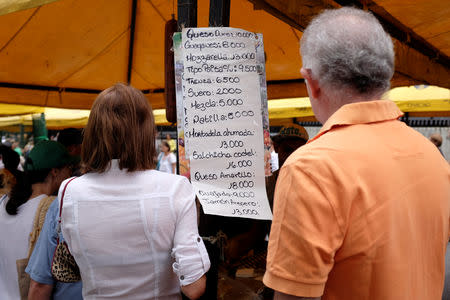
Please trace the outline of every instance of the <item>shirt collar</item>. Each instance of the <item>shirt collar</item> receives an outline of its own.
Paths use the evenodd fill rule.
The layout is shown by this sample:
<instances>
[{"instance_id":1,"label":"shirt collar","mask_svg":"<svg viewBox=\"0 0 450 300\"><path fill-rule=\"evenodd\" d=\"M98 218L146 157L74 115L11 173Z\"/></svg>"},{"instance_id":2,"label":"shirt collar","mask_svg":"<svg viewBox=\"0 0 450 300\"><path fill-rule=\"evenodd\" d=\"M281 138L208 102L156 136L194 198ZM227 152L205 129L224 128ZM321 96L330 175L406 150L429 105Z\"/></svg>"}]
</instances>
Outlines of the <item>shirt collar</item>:
<instances>
[{"instance_id":1,"label":"shirt collar","mask_svg":"<svg viewBox=\"0 0 450 300\"><path fill-rule=\"evenodd\" d=\"M113 170L119 170L119 159L113 159L111 160L110 169Z\"/></svg>"},{"instance_id":2,"label":"shirt collar","mask_svg":"<svg viewBox=\"0 0 450 300\"><path fill-rule=\"evenodd\" d=\"M309 141L310 143L333 128L339 126L373 123L390 120L395 120L403 116L403 114L394 102L387 100L377 100L375 101L368 101L352 103L344 105L335 112L325 123L317 135Z\"/></svg>"}]
</instances>

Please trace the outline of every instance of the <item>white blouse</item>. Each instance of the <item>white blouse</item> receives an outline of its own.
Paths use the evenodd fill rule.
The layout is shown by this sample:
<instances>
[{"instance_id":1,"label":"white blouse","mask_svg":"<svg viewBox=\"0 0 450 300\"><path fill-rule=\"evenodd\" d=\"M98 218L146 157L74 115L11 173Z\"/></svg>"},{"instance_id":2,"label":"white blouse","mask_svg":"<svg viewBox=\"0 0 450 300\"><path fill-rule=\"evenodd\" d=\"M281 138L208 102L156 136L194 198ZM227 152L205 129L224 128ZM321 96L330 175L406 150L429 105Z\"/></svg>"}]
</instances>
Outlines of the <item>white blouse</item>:
<instances>
[{"instance_id":1,"label":"white blouse","mask_svg":"<svg viewBox=\"0 0 450 300\"><path fill-rule=\"evenodd\" d=\"M63 200L62 231L70 250L80 269L83 282L83 299L180 299L180 285L188 285L199 279L211 266L203 241L198 235L195 194L189 182L186 178L153 170L130 172L118 169L118 161L113 160L110 169L103 173L89 173L75 179L69 183ZM66 183L67 179L60 187L59 198Z\"/></svg>"},{"instance_id":2,"label":"white blouse","mask_svg":"<svg viewBox=\"0 0 450 300\"><path fill-rule=\"evenodd\" d=\"M34 198L30 199L19 207L17 215L9 215L5 209L8 197L4 196L0 196L1 201L0 206L0 299L11 300L20 299L20 292L19 288L16 261L27 257L29 245L30 234L32 230L37 208L41 200L48 195L41 195Z\"/></svg>"},{"instance_id":3,"label":"white blouse","mask_svg":"<svg viewBox=\"0 0 450 300\"><path fill-rule=\"evenodd\" d=\"M169 153L166 157L163 152L161 152L159 158L159 169L160 171L173 174L173 168L172 164L175 164L176 162L176 157L173 153Z\"/></svg>"}]
</instances>

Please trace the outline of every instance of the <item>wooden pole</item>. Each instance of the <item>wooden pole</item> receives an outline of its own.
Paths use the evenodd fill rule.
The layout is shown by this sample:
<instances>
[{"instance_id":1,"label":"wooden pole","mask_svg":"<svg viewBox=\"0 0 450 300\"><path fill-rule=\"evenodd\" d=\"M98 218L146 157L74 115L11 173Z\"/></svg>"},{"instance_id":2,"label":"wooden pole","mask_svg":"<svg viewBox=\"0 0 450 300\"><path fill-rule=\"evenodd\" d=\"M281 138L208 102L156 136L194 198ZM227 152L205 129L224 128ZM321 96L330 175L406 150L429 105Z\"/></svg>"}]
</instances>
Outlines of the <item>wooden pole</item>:
<instances>
[{"instance_id":1,"label":"wooden pole","mask_svg":"<svg viewBox=\"0 0 450 300\"><path fill-rule=\"evenodd\" d=\"M209 26L212 27L229 27L230 19L230 4L231 0L210 0L209 22Z\"/></svg>"},{"instance_id":2,"label":"wooden pole","mask_svg":"<svg viewBox=\"0 0 450 300\"><path fill-rule=\"evenodd\" d=\"M178 27L179 31L186 27L197 27L197 0L178 0L178 6L177 4L178 12Z\"/></svg>"}]
</instances>

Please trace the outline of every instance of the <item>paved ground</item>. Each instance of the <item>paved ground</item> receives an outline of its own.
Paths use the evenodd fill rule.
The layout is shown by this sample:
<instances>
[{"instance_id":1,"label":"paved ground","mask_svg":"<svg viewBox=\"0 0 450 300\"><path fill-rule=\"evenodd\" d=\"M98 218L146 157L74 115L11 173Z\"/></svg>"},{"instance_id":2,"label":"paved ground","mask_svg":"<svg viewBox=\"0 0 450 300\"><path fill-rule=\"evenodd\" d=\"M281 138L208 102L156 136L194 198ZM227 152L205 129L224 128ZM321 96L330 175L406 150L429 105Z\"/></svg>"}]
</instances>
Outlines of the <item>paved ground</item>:
<instances>
[{"instance_id":1,"label":"paved ground","mask_svg":"<svg viewBox=\"0 0 450 300\"><path fill-rule=\"evenodd\" d=\"M262 277L264 273L264 268L261 268L260 264L256 263L257 268L253 270L253 276L246 278L234 277L223 265L219 271L218 296L218 300L272 300L272 294L266 289L263 293L263 288ZM446 256L446 277L442 300L450 300L450 242L447 247ZM243 268L252 267L249 265L244 265Z\"/></svg>"},{"instance_id":2,"label":"paved ground","mask_svg":"<svg viewBox=\"0 0 450 300\"><path fill-rule=\"evenodd\" d=\"M264 270L257 270L255 273L255 277L249 278L241 278L237 277L233 278L224 272L222 270L219 274L218 293L218 300L267 300L272 299L272 297L264 296L262 295L263 289L262 277L264 273Z\"/></svg>"},{"instance_id":3,"label":"paved ground","mask_svg":"<svg viewBox=\"0 0 450 300\"><path fill-rule=\"evenodd\" d=\"M243 259L233 267L222 265L219 269L218 296L218 300L272 300L273 296L269 289L264 289L264 284L261 282L265 271L266 251L262 251L255 254L251 254Z\"/></svg>"},{"instance_id":4,"label":"paved ground","mask_svg":"<svg viewBox=\"0 0 450 300\"><path fill-rule=\"evenodd\" d=\"M224 266L221 266L219 271L218 294L218 300L272 300L272 294L267 289L263 290L262 276L264 275L264 265L260 262L265 260L265 255L263 254L257 255L257 260L248 259L244 259L237 269L241 269L245 268L241 273L250 277L236 277L234 271L231 271ZM446 277L442 300L450 300L450 242L447 247L446 256Z\"/></svg>"}]
</instances>

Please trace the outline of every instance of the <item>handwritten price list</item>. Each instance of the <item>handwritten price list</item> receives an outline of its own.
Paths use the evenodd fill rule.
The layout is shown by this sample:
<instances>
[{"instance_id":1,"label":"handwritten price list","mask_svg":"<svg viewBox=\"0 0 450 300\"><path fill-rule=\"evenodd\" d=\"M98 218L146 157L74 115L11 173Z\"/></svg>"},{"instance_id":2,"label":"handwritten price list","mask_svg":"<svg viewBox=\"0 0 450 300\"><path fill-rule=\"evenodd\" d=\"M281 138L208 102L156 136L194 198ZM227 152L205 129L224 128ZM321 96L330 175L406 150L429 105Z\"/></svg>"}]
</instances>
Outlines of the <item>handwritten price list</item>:
<instances>
[{"instance_id":1,"label":"handwritten price list","mask_svg":"<svg viewBox=\"0 0 450 300\"><path fill-rule=\"evenodd\" d=\"M183 89L183 109L184 113L183 124L185 137L186 153L190 160L191 172L191 180L205 213L228 216L262 219L271 219L272 216L265 191L264 170L264 154L260 81L259 77L264 67L256 60L257 51L263 51L262 36L239 29L225 28L187 28L182 31L182 46L184 71L182 83Z\"/></svg>"}]
</instances>

